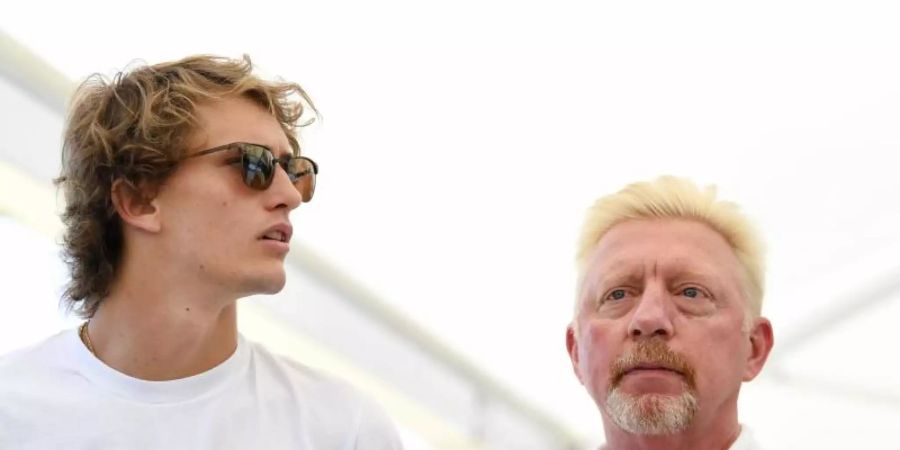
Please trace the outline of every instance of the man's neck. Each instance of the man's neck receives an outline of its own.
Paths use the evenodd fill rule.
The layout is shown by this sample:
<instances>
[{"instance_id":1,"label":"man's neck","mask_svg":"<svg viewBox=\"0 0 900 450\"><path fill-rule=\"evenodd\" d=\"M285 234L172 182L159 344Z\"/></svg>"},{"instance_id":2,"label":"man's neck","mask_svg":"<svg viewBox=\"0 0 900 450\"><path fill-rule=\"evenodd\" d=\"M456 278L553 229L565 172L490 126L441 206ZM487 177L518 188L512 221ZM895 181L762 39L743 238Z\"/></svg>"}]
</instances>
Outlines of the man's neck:
<instances>
[{"instance_id":1,"label":"man's neck","mask_svg":"<svg viewBox=\"0 0 900 450\"><path fill-rule=\"evenodd\" d=\"M121 275L88 324L88 334L97 357L107 365L125 374L140 379L158 381L182 378L202 373L220 364L234 353L237 343L236 309L234 300L223 299L221 292L210 291L187 280L180 280L178 275L144 270L134 271L123 267Z\"/></svg>"},{"instance_id":2,"label":"man's neck","mask_svg":"<svg viewBox=\"0 0 900 450\"><path fill-rule=\"evenodd\" d=\"M680 433L665 435L638 435L625 432L604 417L607 442L601 449L606 450L728 450L737 439L741 430L740 426L737 420L736 397L732 401L728 401L708 419L697 418L692 426Z\"/></svg>"}]
</instances>

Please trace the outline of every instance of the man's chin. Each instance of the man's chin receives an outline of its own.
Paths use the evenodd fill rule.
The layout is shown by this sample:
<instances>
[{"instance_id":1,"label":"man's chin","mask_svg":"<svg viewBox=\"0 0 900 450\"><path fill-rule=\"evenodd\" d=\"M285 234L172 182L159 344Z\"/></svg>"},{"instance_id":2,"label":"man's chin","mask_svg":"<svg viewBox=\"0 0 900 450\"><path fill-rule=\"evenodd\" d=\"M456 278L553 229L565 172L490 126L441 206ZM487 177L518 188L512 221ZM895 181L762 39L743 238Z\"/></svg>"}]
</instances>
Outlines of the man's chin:
<instances>
[{"instance_id":1,"label":"man's chin","mask_svg":"<svg viewBox=\"0 0 900 450\"><path fill-rule=\"evenodd\" d=\"M606 400L605 409L611 420L619 427L625 431L633 434L650 435L660 435L677 433L689 427L698 409L697 399L693 392L687 391L677 395L656 393L629 394L618 388L611 390Z\"/></svg>"},{"instance_id":2,"label":"man's chin","mask_svg":"<svg viewBox=\"0 0 900 450\"><path fill-rule=\"evenodd\" d=\"M270 295L279 293L284 287L286 283L286 276L284 270L279 271L273 271L272 273L260 274L253 276L244 283L245 289L247 295Z\"/></svg>"},{"instance_id":3,"label":"man's chin","mask_svg":"<svg viewBox=\"0 0 900 450\"><path fill-rule=\"evenodd\" d=\"M280 277L272 280L266 280L268 281L265 285L264 290L260 293L267 294L276 294L282 291L286 283L286 279L283 273Z\"/></svg>"}]
</instances>

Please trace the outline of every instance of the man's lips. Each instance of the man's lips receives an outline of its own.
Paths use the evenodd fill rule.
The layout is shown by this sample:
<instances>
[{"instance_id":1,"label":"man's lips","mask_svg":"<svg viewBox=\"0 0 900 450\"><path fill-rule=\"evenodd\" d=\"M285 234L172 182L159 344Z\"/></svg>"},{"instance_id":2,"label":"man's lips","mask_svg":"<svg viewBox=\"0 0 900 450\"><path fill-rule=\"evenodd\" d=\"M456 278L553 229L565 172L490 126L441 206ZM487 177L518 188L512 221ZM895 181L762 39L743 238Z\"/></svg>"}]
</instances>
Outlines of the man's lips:
<instances>
[{"instance_id":1,"label":"man's lips","mask_svg":"<svg viewBox=\"0 0 900 450\"><path fill-rule=\"evenodd\" d=\"M263 240L272 240L284 243L289 243L293 232L292 226L288 223L280 223L268 228L258 239Z\"/></svg>"},{"instance_id":2,"label":"man's lips","mask_svg":"<svg viewBox=\"0 0 900 450\"><path fill-rule=\"evenodd\" d=\"M640 364L626 370L623 375L627 375L635 373L648 372L668 372L673 373L679 375L683 375L683 373L673 368L658 365L646 364Z\"/></svg>"}]
</instances>

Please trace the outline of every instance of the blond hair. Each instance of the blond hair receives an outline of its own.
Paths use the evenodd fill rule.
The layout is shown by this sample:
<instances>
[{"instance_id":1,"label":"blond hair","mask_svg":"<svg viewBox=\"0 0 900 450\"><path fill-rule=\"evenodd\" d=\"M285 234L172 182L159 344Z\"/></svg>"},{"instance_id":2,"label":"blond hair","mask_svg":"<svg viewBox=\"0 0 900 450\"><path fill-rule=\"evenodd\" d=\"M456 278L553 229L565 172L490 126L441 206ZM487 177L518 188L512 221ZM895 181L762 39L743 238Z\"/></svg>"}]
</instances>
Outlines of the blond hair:
<instances>
[{"instance_id":1,"label":"blond hair","mask_svg":"<svg viewBox=\"0 0 900 450\"><path fill-rule=\"evenodd\" d=\"M699 221L709 226L722 235L729 244L745 272L747 304L753 317L760 317L764 287L764 247L756 229L735 203L717 199L717 188L711 185L702 189L688 179L671 176L662 176L653 181L632 183L616 193L599 198L588 210L578 243L576 260L580 285L587 269L591 252L603 236L614 226L624 221L631 220L665 218L679 218Z\"/></svg>"}]
</instances>

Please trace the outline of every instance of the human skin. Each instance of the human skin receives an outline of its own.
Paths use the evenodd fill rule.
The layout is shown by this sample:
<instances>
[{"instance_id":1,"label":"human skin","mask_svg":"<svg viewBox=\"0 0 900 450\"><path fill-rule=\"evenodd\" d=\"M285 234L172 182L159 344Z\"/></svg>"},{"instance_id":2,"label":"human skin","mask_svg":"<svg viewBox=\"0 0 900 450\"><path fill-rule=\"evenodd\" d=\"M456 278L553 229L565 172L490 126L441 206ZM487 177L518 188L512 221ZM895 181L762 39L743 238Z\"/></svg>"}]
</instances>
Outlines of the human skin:
<instances>
[{"instance_id":1,"label":"human skin","mask_svg":"<svg viewBox=\"0 0 900 450\"><path fill-rule=\"evenodd\" d=\"M301 204L302 197L279 166L272 184L266 191L253 190L242 183L239 166L229 162L236 156L231 150L183 160L150 201L144 201L129 192L120 182L113 185L113 201L123 225L124 249L115 280L89 323L88 330L96 354L104 363L125 374L145 380L171 380L201 373L225 361L237 346L236 300L247 295L279 292L285 284L284 262L289 244L261 237L273 228L290 229L289 213ZM188 154L227 143L244 142L267 145L278 156L292 152L289 141L275 118L259 105L243 97L233 97L196 105L198 125L189 139Z\"/></svg>"},{"instance_id":2,"label":"human skin","mask_svg":"<svg viewBox=\"0 0 900 450\"><path fill-rule=\"evenodd\" d=\"M737 400L742 382L752 380L762 370L773 343L772 326L766 318L749 317L743 268L725 238L706 224L686 219L636 219L616 224L599 241L591 254L581 285L576 317L567 330L567 347L575 374L594 400L600 410L609 449L727 449L738 435ZM628 371L614 387L611 368L617 359L631 351L641 342L652 339L664 341L666 347L682 358L692 370L699 407L689 425L678 433L655 435L629 433L617 426L609 415L606 401L612 387L635 398L647 395L677 395L689 388L685 374L662 367Z\"/></svg>"}]
</instances>

